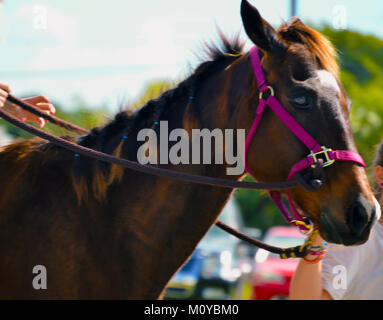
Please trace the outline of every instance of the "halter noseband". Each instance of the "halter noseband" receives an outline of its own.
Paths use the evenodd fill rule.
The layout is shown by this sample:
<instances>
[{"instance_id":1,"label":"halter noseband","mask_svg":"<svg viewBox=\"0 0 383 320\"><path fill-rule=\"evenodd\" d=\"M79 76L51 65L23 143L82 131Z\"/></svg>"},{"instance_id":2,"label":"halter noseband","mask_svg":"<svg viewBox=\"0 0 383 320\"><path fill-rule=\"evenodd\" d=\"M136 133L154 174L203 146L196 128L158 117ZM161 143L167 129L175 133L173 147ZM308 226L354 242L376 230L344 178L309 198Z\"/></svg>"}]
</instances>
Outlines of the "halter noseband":
<instances>
[{"instance_id":1,"label":"halter noseband","mask_svg":"<svg viewBox=\"0 0 383 320\"><path fill-rule=\"evenodd\" d=\"M365 167L365 163L362 157L358 154L354 152L342 150L333 150L321 145L288 113L275 96L275 91L268 83L262 68L258 48L255 46L251 49L249 54L257 84L260 92L259 100L259 104L256 110L256 116L246 140L245 151L245 167L248 173L254 177L248 165L247 158L249 148L253 138L262 118L262 116L267 106L271 109L274 113L290 130L311 152L308 156L304 158L293 166L288 176L287 181L292 180L296 174L311 167L315 167L321 160L321 166L326 167L330 166L336 161L341 161L354 162L361 166ZM286 193L292 214L289 211L285 206L282 200L282 193L279 191L269 191L271 197L283 215L289 223L299 227L303 231L310 231L312 228L311 222L307 223L307 220L303 218L295 207L292 200L290 189ZM269 93L266 99L266 93Z\"/></svg>"}]
</instances>

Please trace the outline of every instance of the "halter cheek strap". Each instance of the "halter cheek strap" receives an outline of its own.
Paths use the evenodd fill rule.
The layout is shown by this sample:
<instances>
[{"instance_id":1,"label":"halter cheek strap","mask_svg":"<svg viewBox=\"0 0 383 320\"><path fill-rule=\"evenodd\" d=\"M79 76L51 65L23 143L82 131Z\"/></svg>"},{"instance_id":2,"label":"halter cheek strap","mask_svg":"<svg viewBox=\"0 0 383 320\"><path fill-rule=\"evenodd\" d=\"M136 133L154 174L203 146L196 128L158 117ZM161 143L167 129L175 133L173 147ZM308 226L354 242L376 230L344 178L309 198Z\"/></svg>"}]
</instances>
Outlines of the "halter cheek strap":
<instances>
[{"instance_id":1,"label":"halter cheek strap","mask_svg":"<svg viewBox=\"0 0 383 320\"><path fill-rule=\"evenodd\" d=\"M333 151L333 150L320 145L286 110L281 104L275 96L274 90L268 83L262 68L258 49L255 45L250 51L250 58L257 84L260 92L259 101L254 120L246 140L245 149L245 167L248 173L254 177L249 167L247 159L248 151L256 131L259 125L266 107L269 107L274 113L290 130L311 152L308 156L301 160L293 166L288 176L287 181L292 180L296 174L311 167L315 166L319 159L323 160L323 167L331 166L335 161L341 161L354 162L361 166L366 167L363 158L358 154L354 152L342 150ZM311 225L307 224L305 220L299 213L295 207L292 200L290 190L286 192L292 215L285 206L282 200L282 193L278 191L269 191L271 197L281 212L288 222L299 227L302 231L307 231L311 229ZM264 98L267 92L269 97Z\"/></svg>"}]
</instances>

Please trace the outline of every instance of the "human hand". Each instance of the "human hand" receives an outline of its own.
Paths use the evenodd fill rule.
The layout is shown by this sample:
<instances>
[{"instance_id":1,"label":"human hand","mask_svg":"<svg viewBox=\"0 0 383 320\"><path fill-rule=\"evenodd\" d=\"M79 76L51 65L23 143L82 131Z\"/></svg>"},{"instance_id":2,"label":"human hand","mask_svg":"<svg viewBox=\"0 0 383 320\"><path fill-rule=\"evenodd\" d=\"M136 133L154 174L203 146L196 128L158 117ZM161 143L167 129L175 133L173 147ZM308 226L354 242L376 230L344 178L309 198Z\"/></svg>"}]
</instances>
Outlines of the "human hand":
<instances>
[{"instance_id":1,"label":"human hand","mask_svg":"<svg viewBox=\"0 0 383 320\"><path fill-rule=\"evenodd\" d=\"M0 108L3 108L13 116L22 121L34 122L38 124L39 128L43 128L46 123L46 120L31 113L22 109L22 108L7 101L7 98L10 92L10 87L6 84L0 82ZM46 114L51 115L55 113L55 107L50 103L48 98L42 95L23 99L23 101L36 107Z\"/></svg>"},{"instance_id":2,"label":"human hand","mask_svg":"<svg viewBox=\"0 0 383 320\"><path fill-rule=\"evenodd\" d=\"M40 95L41 96L37 96L23 99L23 101L36 107L41 111L46 114L49 115L53 115L56 111L55 107L50 102L48 98L44 96ZM34 122L38 123L39 128L43 128L47 121L43 118L35 115L31 113L24 110L22 110L23 114L22 122L23 121L27 121Z\"/></svg>"},{"instance_id":3,"label":"human hand","mask_svg":"<svg viewBox=\"0 0 383 320\"><path fill-rule=\"evenodd\" d=\"M16 105L6 102L5 107L9 113L21 121L26 122L33 122L37 123L39 128L43 128L46 123L45 119L29 112ZM23 101L36 107L41 111L49 115L55 114L55 107L50 103L48 98L44 96L37 96L23 99Z\"/></svg>"}]
</instances>

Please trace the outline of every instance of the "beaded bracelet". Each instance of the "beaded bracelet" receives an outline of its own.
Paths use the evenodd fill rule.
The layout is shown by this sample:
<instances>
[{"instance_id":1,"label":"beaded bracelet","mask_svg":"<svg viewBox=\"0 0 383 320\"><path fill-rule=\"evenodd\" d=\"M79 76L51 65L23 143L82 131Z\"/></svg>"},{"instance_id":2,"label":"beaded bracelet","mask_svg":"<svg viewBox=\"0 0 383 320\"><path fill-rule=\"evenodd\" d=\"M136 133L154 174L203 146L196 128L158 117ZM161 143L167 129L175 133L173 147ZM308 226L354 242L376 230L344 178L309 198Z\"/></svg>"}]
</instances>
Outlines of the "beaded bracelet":
<instances>
[{"instance_id":1,"label":"beaded bracelet","mask_svg":"<svg viewBox=\"0 0 383 320\"><path fill-rule=\"evenodd\" d=\"M325 255L325 253L328 251L324 250L322 251L317 252L313 251L308 251L308 255L316 256Z\"/></svg>"},{"instance_id":2,"label":"beaded bracelet","mask_svg":"<svg viewBox=\"0 0 383 320\"><path fill-rule=\"evenodd\" d=\"M308 252L309 255L316 255L318 256L326 253L326 248L327 242L323 242L322 245L318 246L311 247Z\"/></svg>"},{"instance_id":3,"label":"beaded bracelet","mask_svg":"<svg viewBox=\"0 0 383 320\"><path fill-rule=\"evenodd\" d=\"M323 245L318 246L314 246L310 248L312 249L320 249L327 245L327 242L325 241L321 244Z\"/></svg>"}]
</instances>

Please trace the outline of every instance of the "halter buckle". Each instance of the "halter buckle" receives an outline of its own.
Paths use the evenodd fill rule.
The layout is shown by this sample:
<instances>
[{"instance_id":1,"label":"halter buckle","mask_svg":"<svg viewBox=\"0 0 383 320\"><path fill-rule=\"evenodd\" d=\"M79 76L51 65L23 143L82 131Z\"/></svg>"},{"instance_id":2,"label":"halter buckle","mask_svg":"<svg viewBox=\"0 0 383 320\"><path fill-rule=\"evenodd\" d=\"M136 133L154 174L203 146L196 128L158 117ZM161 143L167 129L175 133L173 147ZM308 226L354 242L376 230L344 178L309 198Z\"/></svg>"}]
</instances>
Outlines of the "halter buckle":
<instances>
[{"instance_id":1,"label":"halter buckle","mask_svg":"<svg viewBox=\"0 0 383 320\"><path fill-rule=\"evenodd\" d=\"M264 94L268 92L269 92L270 95L268 96L275 96L275 92L273 88L274 87L268 86L267 86L265 90L260 92L259 99L262 100L263 100Z\"/></svg>"},{"instance_id":2,"label":"halter buckle","mask_svg":"<svg viewBox=\"0 0 383 320\"><path fill-rule=\"evenodd\" d=\"M322 150L316 153L315 153L312 151L309 155L308 157L312 157L314 161L315 164L317 163L318 163L318 157L322 155L324 156L324 160L323 167L327 167L332 165L336 161L330 159L329 152L333 150L323 146L322 145ZM315 165L314 165L310 166L315 169Z\"/></svg>"}]
</instances>

